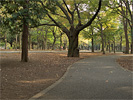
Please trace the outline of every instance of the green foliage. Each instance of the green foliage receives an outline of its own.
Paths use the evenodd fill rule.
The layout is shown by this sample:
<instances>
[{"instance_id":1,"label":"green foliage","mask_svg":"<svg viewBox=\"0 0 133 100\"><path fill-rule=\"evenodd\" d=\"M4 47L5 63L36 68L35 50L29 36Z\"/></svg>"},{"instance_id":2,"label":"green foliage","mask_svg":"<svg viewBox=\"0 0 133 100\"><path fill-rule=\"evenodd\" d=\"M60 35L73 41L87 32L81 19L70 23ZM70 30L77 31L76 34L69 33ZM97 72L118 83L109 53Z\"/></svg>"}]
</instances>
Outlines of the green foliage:
<instances>
[{"instance_id":1,"label":"green foliage","mask_svg":"<svg viewBox=\"0 0 133 100\"><path fill-rule=\"evenodd\" d=\"M29 26L30 27L35 27L30 30L31 37L33 42L37 43L39 41L43 41L46 37L49 44L52 44L54 39L53 35L50 29L51 27L44 27L46 26L40 27L36 27L43 23L49 24L53 24L53 22L48 18L47 14L50 14L54 19L57 22L64 27L65 27L69 30L71 26L70 22L68 21L66 16L60 8L59 10L59 5L62 5L66 10L70 18L72 18L71 14L70 14L66 8L65 4L63 4L63 0L29 0L29 2L25 2L28 0L1 0L0 3L0 36L4 38L5 33L7 34L7 38L8 42L13 41L14 41L15 37L15 34L20 34L23 30L23 21L25 20ZM92 23L91 27L84 29L81 33L85 39L90 39L93 37L97 43L101 43L101 37L100 39L101 33L100 26L101 22L103 26L103 32L106 39L107 40L113 41L113 37L120 39L121 34L123 37L123 27L120 22L119 24L119 19L121 19L118 14L118 11L121 10L117 1L118 0L103 0L101 12L99 14L97 19ZM79 19L78 18L78 14L76 13L74 4L76 3L78 5L80 13L81 20L81 24L85 24L95 13L97 9L99 0L65 0L70 10L71 11L75 11L73 21L74 26L75 28L78 23ZM56 44L59 44L59 39L60 33L58 29L56 33L57 40ZM63 40L66 41L66 36L64 36ZM130 16L127 16L128 19L130 19ZM92 32L93 30L94 34L92 36ZM124 10L126 10L125 6L124 8L123 6ZM47 32L47 37L46 34L46 30ZM114 9L109 9L112 8Z\"/></svg>"}]
</instances>

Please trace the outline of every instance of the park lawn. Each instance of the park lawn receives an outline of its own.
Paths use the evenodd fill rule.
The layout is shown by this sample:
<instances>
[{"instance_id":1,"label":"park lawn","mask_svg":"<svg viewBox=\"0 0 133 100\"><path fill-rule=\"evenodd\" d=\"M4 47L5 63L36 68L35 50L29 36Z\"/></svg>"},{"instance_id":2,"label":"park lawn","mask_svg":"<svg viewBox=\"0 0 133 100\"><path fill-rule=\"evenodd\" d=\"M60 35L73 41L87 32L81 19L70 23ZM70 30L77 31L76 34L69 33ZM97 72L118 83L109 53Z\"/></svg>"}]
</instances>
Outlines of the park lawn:
<instances>
[{"instance_id":1,"label":"park lawn","mask_svg":"<svg viewBox=\"0 0 133 100\"><path fill-rule=\"evenodd\" d=\"M81 54L80 58L68 58L66 53L29 53L29 62L25 63L26 62L20 62L21 54L19 53L14 53L12 54L1 54L1 77L1 99L8 100L15 99L17 100L22 99L26 100L49 86L55 82L63 76L69 66L74 63L81 59L88 57L95 56L100 56L103 54L101 53L81 53L80 56ZM122 59L117 60L120 62L121 60ZM127 58L126 61L127 63ZM125 61L124 59L123 61Z\"/></svg>"}]
</instances>

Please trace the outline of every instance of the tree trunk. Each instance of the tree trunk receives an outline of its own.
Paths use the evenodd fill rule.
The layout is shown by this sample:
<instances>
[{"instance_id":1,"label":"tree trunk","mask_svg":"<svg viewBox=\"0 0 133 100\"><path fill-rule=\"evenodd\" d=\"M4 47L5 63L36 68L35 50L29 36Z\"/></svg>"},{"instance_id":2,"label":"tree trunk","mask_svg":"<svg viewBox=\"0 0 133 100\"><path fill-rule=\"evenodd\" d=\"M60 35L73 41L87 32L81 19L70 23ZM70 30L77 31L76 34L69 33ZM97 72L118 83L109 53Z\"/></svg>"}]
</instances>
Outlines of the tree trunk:
<instances>
[{"instance_id":1,"label":"tree trunk","mask_svg":"<svg viewBox=\"0 0 133 100\"><path fill-rule=\"evenodd\" d=\"M131 31L131 54L133 54L133 26L132 24ZM132 16L133 16L133 15L132 14ZM132 23L133 25L133 22Z\"/></svg>"},{"instance_id":2,"label":"tree trunk","mask_svg":"<svg viewBox=\"0 0 133 100\"><path fill-rule=\"evenodd\" d=\"M62 37L63 33L61 33L60 36L60 50L62 50Z\"/></svg>"},{"instance_id":3,"label":"tree trunk","mask_svg":"<svg viewBox=\"0 0 133 100\"><path fill-rule=\"evenodd\" d=\"M29 34L29 43L28 41L29 45L29 50L31 50L31 34Z\"/></svg>"},{"instance_id":4,"label":"tree trunk","mask_svg":"<svg viewBox=\"0 0 133 100\"><path fill-rule=\"evenodd\" d=\"M132 10L131 19L131 54L133 54L133 0L132 0L131 4L132 2L132 9L131 12Z\"/></svg>"},{"instance_id":5,"label":"tree trunk","mask_svg":"<svg viewBox=\"0 0 133 100\"><path fill-rule=\"evenodd\" d=\"M22 41L22 52L21 61L24 62L28 62L28 26L25 20L23 22L23 28Z\"/></svg>"},{"instance_id":6,"label":"tree trunk","mask_svg":"<svg viewBox=\"0 0 133 100\"><path fill-rule=\"evenodd\" d=\"M4 38L5 36L5 49L7 49L7 35L6 32Z\"/></svg>"},{"instance_id":7,"label":"tree trunk","mask_svg":"<svg viewBox=\"0 0 133 100\"><path fill-rule=\"evenodd\" d=\"M34 49L34 43L32 41L32 49Z\"/></svg>"},{"instance_id":8,"label":"tree trunk","mask_svg":"<svg viewBox=\"0 0 133 100\"><path fill-rule=\"evenodd\" d=\"M104 36L102 26L102 24L100 24L101 28L101 32L102 44L102 50L103 54L105 54L104 45Z\"/></svg>"},{"instance_id":9,"label":"tree trunk","mask_svg":"<svg viewBox=\"0 0 133 100\"><path fill-rule=\"evenodd\" d=\"M19 48L21 51L21 33L19 36Z\"/></svg>"},{"instance_id":10,"label":"tree trunk","mask_svg":"<svg viewBox=\"0 0 133 100\"><path fill-rule=\"evenodd\" d=\"M68 37L69 41L68 56L69 57L79 57L79 53L78 44L78 34L74 33L73 32L73 36L70 36Z\"/></svg>"},{"instance_id":11,"label":"tree trunk","mask_svg":"<svg viewBox=\"0 0 133 100\"><path fill-rule=\"evenodd\" d=\"M124 52L127 54L129 54L129 43L127 31L127 19L124 20L124 18L123 18L124 30L126 42L126 50Z\"/></svg>"},{"instance_id":12,"label":"tree trunk","mask_svg":"<svg viewBox=\"0 0 133 100\"><path fill-rule=\"evenodd\" d=\"M45 38L44 41L45 39L44 44L44 49L47 50L48 49L47 44L47 30L45 34Z\"/></svg>"},{"instance_id":13,"label":"tree trunk","mask_svg":"<svg viewBox=\"0 0 133 100\"><path fill-rule=\"evenodd\" d=\"M13 42L10 42L11 48L13 46Z\"/></svg>"},{"instance_id":14,"label":"tree trunk","mask_svg":"<svg viewBox=\"0 0 133 100\"><path fill-rule=\"evenodd\" d=\"M111 52L110 43L110 41L108 41L109 47L109 52Z\"/></svg>"},{"instance_id":15,"label":"tree trunk","mask_svg":"<svg viewBox=\"0 0 133 100\"><path fill-rule=\"evenodd\" d=\"M22 50L21 61L24 62L28 62L28 40L29 28L28 30L29 27L27 22L26 21L26 17L28 17L28 13L27 12L25 16L23 16L23 28L22 41ZM26 10L28 10L28 6L25 4L24 6L23 4L23 9ZM27 0L24 1L28 4L30 2Z\"/></svg>"},{"instance_id":16,"label":"tree trunk","mask_svg":"<svg viewBox=\"0 0 133 100\"><path fill-rule=\"evenodd\" d=\"M54 50L55 49L55 45L56 39L55 37L52 45L52 50Z\"/></svg>"},{"instance_id":17,"label":"tree trunk","mask_svg":"<svg viewBox=\"0 0 133 100\"><path fill-rule=\"evenodd\" d=\"M114 53L116 52L115 48L116 50L115 45L115 36L114 39Z\"/></svg>"},{"instance_id":18,"label":"tree trunk","mask_svg":"<svg viewBox=\"0 0 133 100\"><path fill-rule=\"evenodd\" d=\"M120 46L120 51L122 51L122 37L121 35Z\"/></svg>"},{"instance_id":19,"label":"tree trunk","mask_svg":"<svg viewBox=\"0 0 133 100\"><path fill-rule=\"evenodd\" d=\"M37 35L37 51L39 48L39 40Z\"/></svg>"},{"instance_id":20,"label":"tree trunk","mask_svg":"<svg viewBox=\"0 0 133 100\"><path fill-rule=\"evenodd\" d=\"M17 34L16 36L16 51L17 49L17 42L18 44Z\"/></svg>"},{"instance_id":21,"label":"tree trunk","mask_svg":"<svg viewBox=\"0 0 133 100\"><path fill-rule=\"evenodd\" d=\"M92 52L94 52L94 43L93 34L93 30L92 33L92 42L91 40L92 46Z\"/></svg>"},{"instance_id":22,"label":"tree trunk","mask_svg":"<svg viewBox=\"0 0 133 100\"><path fill-rule=\"evenodd\" d=\"M56 36L55 37L56 33L54 32L53 32L54 40L52 46L52 50L56 49L55 48Z\"/></svg>"}]
</instances>

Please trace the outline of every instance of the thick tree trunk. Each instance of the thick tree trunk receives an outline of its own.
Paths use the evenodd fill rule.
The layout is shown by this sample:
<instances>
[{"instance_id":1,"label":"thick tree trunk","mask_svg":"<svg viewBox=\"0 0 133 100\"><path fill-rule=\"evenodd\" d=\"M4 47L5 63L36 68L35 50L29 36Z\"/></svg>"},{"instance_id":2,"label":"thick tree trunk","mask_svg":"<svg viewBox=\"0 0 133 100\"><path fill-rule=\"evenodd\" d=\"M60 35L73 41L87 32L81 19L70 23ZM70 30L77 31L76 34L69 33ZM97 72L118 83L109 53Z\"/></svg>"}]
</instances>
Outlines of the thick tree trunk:
<instances>
[{"instance_id":1,"label":"thick tree trunk","mask_svg":"<svg viewBox=\"0 0 133 100\"><path fill-rule=\"evenodd\" d=\"M28 62L28 26L25 20L23 22L23 28L22 41L22 52L21 61L24 62Z\"/></svg>"},{"instance_id":2,"label":"thick tree trunk","mask_svg":"<svg viewBox=\"0 0 133 100\"><path fill-rule=\"evenodd\" d=\"M27 22L26 21L26 17L28 17L28 13L26 13L26 14L23 18L23 27L22 40L22 50L21 61L24 62L28 62L28 40L29 28L28 30L29 27ZM23 9L26 10L27 9L28 11L28 7L25 3L25 5L23 5ZM30 2L27 0L24 1L28 4Z\"/></svg>"},{"instance_id":3,"label":"thick tree trunk","mask_svg":"<svg viewBox=\"0 0 133 100\"><path fill-rule=\"evenodd\" d=\"M123 17L124 30L126 42L126 50L124 52L127 54L129 54L129 43L127 31L127 20L125 18L125 21Z\"/></svg>"},{"instance_id":4,"label":"thick tree trunk","mask_svg":"<svg viewBox=\"0 0 133 100\"><path fill-rule=\"evenodd\" d=\"M68 39L69 37L69 44L68 53L68 57L79 57L79 53L78 42L78 34L74 34L73 32L73 36L69 36Z\"/></svg>"}]
</instances>

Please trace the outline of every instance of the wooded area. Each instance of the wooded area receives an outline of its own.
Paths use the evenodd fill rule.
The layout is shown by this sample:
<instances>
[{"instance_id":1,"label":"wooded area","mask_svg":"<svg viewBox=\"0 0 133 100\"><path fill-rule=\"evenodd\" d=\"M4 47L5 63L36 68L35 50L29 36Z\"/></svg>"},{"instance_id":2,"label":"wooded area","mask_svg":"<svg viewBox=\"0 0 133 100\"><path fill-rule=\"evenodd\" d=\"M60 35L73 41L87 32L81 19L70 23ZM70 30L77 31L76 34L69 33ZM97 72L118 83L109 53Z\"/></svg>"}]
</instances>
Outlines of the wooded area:
<instances>
[{"instance_id":1,"label":"wooded area","mask_svg":"<svg viewBox=\"0 0 133 100\"><path fill-rule=\"evenodd\" d=\"M68 50L68 57L79 57L79 50L84 49L91 49L93 53L96 50L101 50L105 55L106 51L111 52L123 52L127 54L133 54L133 0L1 0L0 3L0 49L22 49L21 61L26 62L28 61L28 50L35 49L40 50Z\"/></svg>"}]
</instances>

